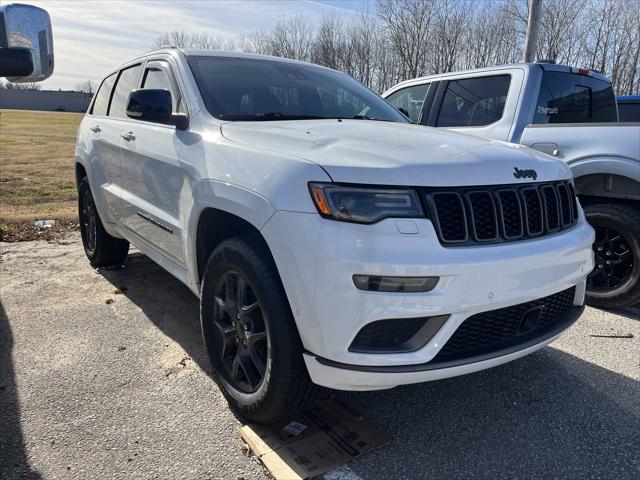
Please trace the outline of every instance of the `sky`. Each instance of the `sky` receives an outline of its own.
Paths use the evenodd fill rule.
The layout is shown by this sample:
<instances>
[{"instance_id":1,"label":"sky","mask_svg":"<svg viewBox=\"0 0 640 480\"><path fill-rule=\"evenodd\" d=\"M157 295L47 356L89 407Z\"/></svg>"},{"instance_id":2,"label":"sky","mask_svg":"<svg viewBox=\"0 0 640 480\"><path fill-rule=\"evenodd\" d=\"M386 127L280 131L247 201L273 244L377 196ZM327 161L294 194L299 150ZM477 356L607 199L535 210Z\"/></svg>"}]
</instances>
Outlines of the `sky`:
<instances>
[{"instance_id":1,"label":"sky","mask_svg":"<svg viewBox=\"0 0 640 480\"><path fill-rule=\"evenodd\" d=\"M41 84L43 89L73 89L81 82L88 80L98 81L112 69L143 52L151 50L154 41L161 33L176 30L188 32L205 32L215 37L239 37L243 34L258 30L270 30L280 17L303 13L318 20L323 14L354 15L367 0L148 0L24 0L24 2L45 8L50 14L53 29L55 64L53 75Z\"/></svg>"}]
</instances>

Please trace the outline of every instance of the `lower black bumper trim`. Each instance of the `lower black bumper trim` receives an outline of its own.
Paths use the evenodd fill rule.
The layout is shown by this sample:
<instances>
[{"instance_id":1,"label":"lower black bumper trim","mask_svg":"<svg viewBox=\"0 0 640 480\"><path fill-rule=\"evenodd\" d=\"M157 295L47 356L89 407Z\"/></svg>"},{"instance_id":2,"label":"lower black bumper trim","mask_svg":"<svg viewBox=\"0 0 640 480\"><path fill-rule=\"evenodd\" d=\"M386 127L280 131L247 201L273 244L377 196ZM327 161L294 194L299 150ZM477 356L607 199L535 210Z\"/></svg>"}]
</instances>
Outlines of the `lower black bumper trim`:
<instances>
[{"instance_id":1,"label":"lower black bumper trim","mask_svg":"<svg viewBox=\"0 0 640 480\"><path fill-rule=\"evenodd\" d=\"M315 359L321 364L334 368L356 371L379 373L407 373L443 369L476 363L507 355L535 346L548 340L561 333L574 323L581 315L584 310L585 306L573 306L562 321L557 323L552 329L547 330L541 335L531 338L521 343L514 344L509 347L479 355L447 361L433 362L433 361L421 364L412 365L384 366L370 366L346 364L323 358L315 355Z\"/></svg>"}]
</instances>

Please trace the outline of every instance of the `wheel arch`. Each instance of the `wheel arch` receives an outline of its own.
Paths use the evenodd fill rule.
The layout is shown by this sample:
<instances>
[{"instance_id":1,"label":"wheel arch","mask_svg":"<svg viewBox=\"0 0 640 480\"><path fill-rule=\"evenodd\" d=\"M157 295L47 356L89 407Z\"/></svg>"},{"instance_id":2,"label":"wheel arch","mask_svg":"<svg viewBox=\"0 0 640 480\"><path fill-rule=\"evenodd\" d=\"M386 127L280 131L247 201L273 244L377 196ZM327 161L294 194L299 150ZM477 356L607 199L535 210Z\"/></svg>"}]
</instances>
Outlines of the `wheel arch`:
<instances>
[{"instance_id":1,"label":"wheel arch","mask_svg":"<svg viewBox=\"0 0 640 480\"><path fill-rule=\"evenodd\" d=\"M573 174L577 193L583 196L599 197L640 200L640 161L632 158L618 157L595 156L570 161L569 165Z\"/></svg>"},{"instance_id":2,"label":"wheel arch","mask_svg":"<svg viewBox=\"0 0 640 480\"><path fill-rule=\"evenodd\" d=\"M575 186L577 194L582 197L599 198L614 201L618 200L625 201L631 201L640 205L640 181L629 176L617 173L601 172L594 172L574 177Z\"/></svg>"},{"instance_id":3,"label":"wheel arch","mask_svg":"<svg viewBox=\"0 0 640 480\"><path fill-rule=\"evenodd\" d=\"M274 213L275 209L268 200L253 192L234 185L216 181L208 180L199 183L194 190L194 204L191 210L186 247L186 256L191 274L192 289L198 290L206 263L211 253L220 242L233 236L248 234L255 235L269 247L260 230Z\"/></svg>"},{"instance_id":4,"label":"wheel arch","mask_svg":"<svg viewBox=\"0 0 640 480\"><path fill-rule=\"evenodd\" d=\"M76 186L77 188L83 178L88 175L85 167L80 161L76 161L75 164L75 174Z\"/></svg>"}]
</instances>

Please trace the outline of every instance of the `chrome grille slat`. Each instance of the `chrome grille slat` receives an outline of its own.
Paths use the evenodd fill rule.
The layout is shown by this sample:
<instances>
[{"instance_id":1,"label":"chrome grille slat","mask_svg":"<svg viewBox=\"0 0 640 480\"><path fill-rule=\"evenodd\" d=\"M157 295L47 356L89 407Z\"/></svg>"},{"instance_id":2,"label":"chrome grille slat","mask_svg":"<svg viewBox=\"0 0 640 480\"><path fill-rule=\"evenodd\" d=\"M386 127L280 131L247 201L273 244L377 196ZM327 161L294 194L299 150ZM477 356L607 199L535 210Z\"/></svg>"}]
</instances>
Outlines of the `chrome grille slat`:
<instances>
[{"instance_id":1,"label":"chrome grille slat","mask_svg":"<svg viewBox=\"0 0 640 480\"><path fill-rule=\"evenodd\" d=\"M559 182L529 183L524 185L448 188L420 188L421 195L425 202L436 232L441 243L448 246L460 246L474 244L487 244L516 241L554 233L568 228L578 221L578 211L574 188L568 180Z\"/></svg>"}]
</instances>

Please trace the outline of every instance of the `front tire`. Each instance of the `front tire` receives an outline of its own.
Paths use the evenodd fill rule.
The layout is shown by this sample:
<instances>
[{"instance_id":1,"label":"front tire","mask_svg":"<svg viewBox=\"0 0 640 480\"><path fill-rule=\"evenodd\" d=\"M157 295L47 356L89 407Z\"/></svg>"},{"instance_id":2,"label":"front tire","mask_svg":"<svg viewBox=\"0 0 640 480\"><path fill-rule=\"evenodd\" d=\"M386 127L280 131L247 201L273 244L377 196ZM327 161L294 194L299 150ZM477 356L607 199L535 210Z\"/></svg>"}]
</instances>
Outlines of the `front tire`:
<instances>
[{"instance_id":1,"label":"front tire","mask_svg":"<svg viewBox=\"0 0 640 480\"><path fill-rule=\"evenodd\" d=\"M129 242L125 240L113 237L106 232L97 211L89 183L88 178L85 176L80 182L78 186L78 208L81 236L85 252L93 267L101 267L118 266L123 264L127 256L129 248Z\"/></svg>"},{"instance_id":2,"label":"front tire","mask_svg":"<svg viewBox=\"0 0 640 480\"><path fill-rule=\"evenodd\" d=\"M201 322L204 340L213 369L214 377L232 409L245 418L258 423L274 423L285 419L306 408L317 396L318 388L311 382L303 360L303 347L278 272L268 249L260 239L252 236L244 236L223 241L211 254L203 275L201 290Z\"/></svg>"},{"instance_id":3,"label":"front tire","mask_svg":"<svg viewBox=\"0 0 640 480\"><path fill-rule=\"evenodd\" d=\"M596 231L596 239L594 244L595 268L587 280L586 300L588 305L604 308L614 308L627 307L640 303L640 211L626 205L616 204L595 204L584 208L587 220Z\"/></svg>"}]
</instances>

